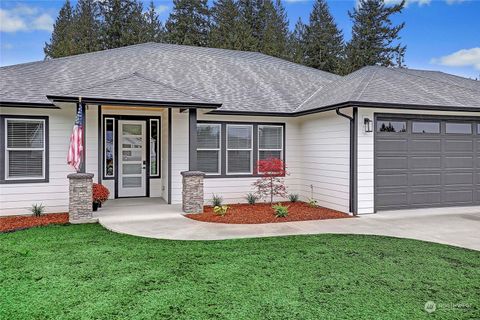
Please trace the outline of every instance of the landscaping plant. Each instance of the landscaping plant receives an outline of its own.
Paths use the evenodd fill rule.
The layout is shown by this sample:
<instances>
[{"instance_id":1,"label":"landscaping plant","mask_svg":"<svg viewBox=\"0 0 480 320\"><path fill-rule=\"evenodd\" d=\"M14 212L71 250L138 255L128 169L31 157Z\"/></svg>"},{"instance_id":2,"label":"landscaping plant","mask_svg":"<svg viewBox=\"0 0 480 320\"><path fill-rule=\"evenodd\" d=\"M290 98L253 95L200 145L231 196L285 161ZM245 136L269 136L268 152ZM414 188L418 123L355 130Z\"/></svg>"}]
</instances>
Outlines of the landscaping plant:
<instances>
[{"instance_id":1,"label":"landscaping plant","mask_svg":"<svg viewBox=\"0 0 480 320\"><path fill-rule=\"evenodd\" d=\"M38 217L42 215L44 211L45 208L43 204L39 203L41 204L33 204L31 208L31 213L32 211L33 216Z\"/></svg>"},{"instance_id":2,"label":"landscaping plant","mask_svg":"<svg viewBox=\"0 0 480 320\"><path fill-rule=\"evenodd\" d=\"M109 191L108 188L101 184L95 183L93 183L93 188L92 192L93 196L93 202L99 204L103 203L108 200L109 195Z\"/></svg>"},{"instance_id":3,"label":"landscaping plant","mask_svg":"<svg viewBox=\"0 0 480 320\"><path fill-rule=\"evenodd\" d=\"M312 198L310 200L309 198L308 205L311 207L318 207L318 205L317 200L316 200Z\"/></svg>"},{"instance_id":4,"label":"landscaping plant","mask_svg":"<svg viewBox=\"0 0 480 320\"><path fill-rule=\"evenodd\" d=\"M297 194L289 194L289 198L290 202L295 203L296 201L297 203L299 199L299 195Z\"/></svg>"},{"instance_id":5,"label":"landscaping plant","mask_svg":"<svg viewBox=\"0 0 480 320\"><path fill-rule=\"evenodd\" d=\"M283 218L288 216L288 206L284 206L281 204L277 204L272 206L273 210L274 209L276 217L279 218Z\"/></svg>"},{"instance_id":6,"label":"landscaping plant","mask_svg":"<svg viewBox=\"0 0 480 320\"><path fill-rule=\"evenodd\" d=\"M212 199L212 204L214 207L221 206L222 206L223 198L220 196L213 194Z\"/></svg>"},{"instance_id":7,"label":"landscaping plant","mask_svg":"<svg viewBox=\"0 0 480 320\"><path fill-rule=\"evenodd\" d=\"M257 181L253 183L254 188L256 189L256 193L259 198L269 198L271 205L273 202L273 198L276 196L282 197L286 197L287 193L284 178L286 174L286 168L284 163L281 159L275 158L271 158L264 160L258 160L257 171L261 176Z\"/></svg>"},{"instance_id":8,"label":"landscaping plant","mask_svg":"<svg viewBox=\"0 0 480 320\"><path fill-rule=\"evenodd\" d=\"M250 205L254 205L256 202L258 198L255 194L251 193L249 193L246 195L246 199L247 201Z\"/></svg>"},{"instance_id":9,"label":"landscaping plant","mask_svg":"<svg viewBox=\"0 0 480 320\"><path fill-rule=\"evenodd\" d=\"M222 205L224 206L215 206L214 208L214 212L216 215L225 216L227 212L229 207L226 205Z\"/></svg>"}]
</instances>

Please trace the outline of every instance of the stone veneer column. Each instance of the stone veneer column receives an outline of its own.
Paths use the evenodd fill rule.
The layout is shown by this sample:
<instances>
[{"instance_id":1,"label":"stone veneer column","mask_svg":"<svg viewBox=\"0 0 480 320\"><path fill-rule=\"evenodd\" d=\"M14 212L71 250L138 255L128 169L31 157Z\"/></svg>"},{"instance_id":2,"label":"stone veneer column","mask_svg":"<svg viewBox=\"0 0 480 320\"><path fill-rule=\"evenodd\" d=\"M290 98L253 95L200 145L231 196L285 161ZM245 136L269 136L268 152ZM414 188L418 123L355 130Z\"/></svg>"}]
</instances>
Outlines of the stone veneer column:
<instances>
[{"instance_id":1,"label":"stone veneer column","mask_svg":"<svg viewBox=\"0 0 480 320\"><path fill-rule=\"evenodd\" d=\"M70 223L86 223L97 222L93 217L92 208L92 198L93 174L89 173L72 173L67 176L69 180L69 219Z\"/></svg>"},{"instance_id":2,"label":"stone veneer column","mask_svg":"<svg viewBox=\"0 0 480 320\"><path fill-rule=\"evenodd\" d=\"M203 213L204 197L204 193L203 189L204 185L204 178L205 174L200 171L185 171L181 172L182 176L182 208L185 213Z\"/></svg>"}]
</instances>

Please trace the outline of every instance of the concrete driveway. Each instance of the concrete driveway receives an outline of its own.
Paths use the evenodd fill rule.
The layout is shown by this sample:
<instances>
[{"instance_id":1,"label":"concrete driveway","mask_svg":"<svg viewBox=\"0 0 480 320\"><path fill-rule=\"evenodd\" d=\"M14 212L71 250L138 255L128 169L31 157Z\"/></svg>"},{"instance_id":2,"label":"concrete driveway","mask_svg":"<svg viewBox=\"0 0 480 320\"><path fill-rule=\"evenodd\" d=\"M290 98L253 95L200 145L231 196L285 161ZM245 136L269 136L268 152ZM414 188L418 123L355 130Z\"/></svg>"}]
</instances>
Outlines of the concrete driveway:
<instances>
[{"instance_id":1,"label":"concrete driveway","mask_svg":"<svg viewBox=\"0 0 480 320\"><path fill-rule=\"evenodd\" d=\"M383 212L375 214L365 215L349 219L324 220L247 225L209 223L192 220L183 216L180 206L165 204L153 198L148 199L122 199L110 201L96 214L100 223L106 228L115 232L151 238L178 240L215 240L241 238L331 233L344 234L366 234L381 235L422 240L452 245L476 250L480 250L480 207L428 209Z\"/></svg>"}]
</instances>

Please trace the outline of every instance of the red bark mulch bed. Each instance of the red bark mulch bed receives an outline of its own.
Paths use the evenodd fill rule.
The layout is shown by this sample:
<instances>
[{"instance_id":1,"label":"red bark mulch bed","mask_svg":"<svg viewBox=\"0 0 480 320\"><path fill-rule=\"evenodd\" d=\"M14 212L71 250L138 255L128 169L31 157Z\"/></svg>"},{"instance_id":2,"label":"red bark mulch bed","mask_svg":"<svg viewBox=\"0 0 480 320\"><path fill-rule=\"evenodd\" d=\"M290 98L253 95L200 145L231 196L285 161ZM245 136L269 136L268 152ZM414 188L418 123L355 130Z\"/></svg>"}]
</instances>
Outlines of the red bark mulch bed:
<instances>
[{"instance_id":1,"label":"red bark mulch bed","mask_svg":"<svg viewBox=\"0 0 480 320\"><path fill-rule=\"evenodd\" d=\"M53 214L45 214L38 217L32 216L22 216L0 217L0 232L7 232L26 229L38 226L43 226L51 224L65 224L69 223L69 218L68 213L57 213Z\"/></svg>"},{"instance_id":2,"label":"red bark mulch bed","mask_svg":"<svg viewBox=\"0 0 480 320\"><path fill-rule=\"evenodd\" d=\"M204 206L204 212L199 214L187 214L186 217L196 220L206 222L238 224L249 224L272 223L294 221L317 220L330 219L347 218L352 217L345 213L322 207L312 207L303 202L284 202L283 205L288 206L288 216L283 218L277 218L271 205L266 203L259 203L254 205L244 204L236 204L228 205L229 208L225 216L216 215L213 211L213 206Z\"/></svg>"}]
</instances>

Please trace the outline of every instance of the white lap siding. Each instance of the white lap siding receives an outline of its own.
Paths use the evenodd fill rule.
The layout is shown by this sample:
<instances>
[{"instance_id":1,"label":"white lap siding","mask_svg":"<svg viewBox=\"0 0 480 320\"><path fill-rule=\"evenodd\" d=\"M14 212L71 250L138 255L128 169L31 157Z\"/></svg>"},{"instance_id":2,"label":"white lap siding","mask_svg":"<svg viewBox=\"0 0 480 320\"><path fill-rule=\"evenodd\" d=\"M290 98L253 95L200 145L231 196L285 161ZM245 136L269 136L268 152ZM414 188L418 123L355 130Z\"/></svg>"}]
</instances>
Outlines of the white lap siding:
<instances>
[{"instance_id":1,"label":"white lap siding","mask_svg":"<svg viewBox=\"0 0 480 320\"><path fill-rule=\"evenodd\" d=\"M313 197L318 203L321 206L345 212L349 212L349 179L350 169L349 164L350 160L349 152L350 148L349 125L349 120L343 117L339 116L333 111L301 117L300 131L302 152L301 157L301 195L302 199L306 200Z\"/></svg>"},{"instance_id":2,"label":"white lap siding","mask_svg":"<svg viewBox=\"0 0 480 320\"><path fill-rule=\"evenodd\" d=\"M30 208L32 204L41 203L45 206L45 212L49 213L58 212L68 212L68 182L67 175L75 171L66 164L67 153L69 145L69 140L75 117L75 104L62 104L60 109L11 108L1 108L1 115L49 116L49 130L48 134L49 146L49 182L37 183L0 184L0 215L15 215L30 214ZM90 106L87 111L87 130L86 134L87 144L86 154L87 158L87 171L93 173L97 178L97 141L98 129L96 120L97 106Z\"/></svg>"}]
</instances>

